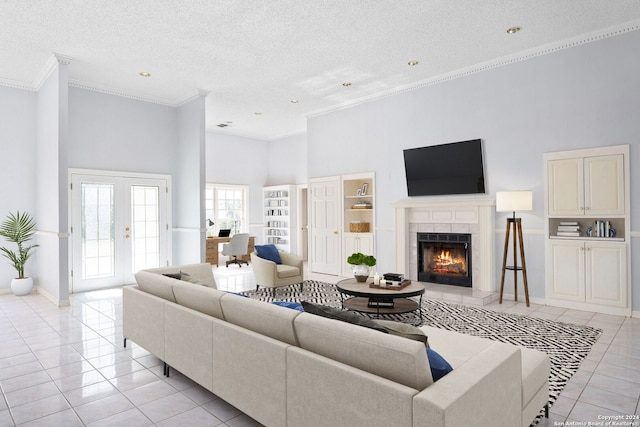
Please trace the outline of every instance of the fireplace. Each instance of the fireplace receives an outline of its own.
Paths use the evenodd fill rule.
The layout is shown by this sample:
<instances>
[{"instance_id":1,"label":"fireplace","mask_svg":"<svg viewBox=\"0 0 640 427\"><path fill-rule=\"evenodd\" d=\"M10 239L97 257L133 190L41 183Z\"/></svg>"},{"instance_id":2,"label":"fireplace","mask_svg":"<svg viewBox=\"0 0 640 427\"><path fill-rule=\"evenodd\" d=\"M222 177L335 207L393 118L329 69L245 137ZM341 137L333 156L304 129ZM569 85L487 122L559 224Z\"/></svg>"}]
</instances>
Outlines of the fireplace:
<instances>
[{"instance_id":1,"label":"fireplace","mask_svg":"<svg viewBox=\"0 0 640 427\"><path fill-rule=\"evenodd\" d=\"M471 242L471 234L447 233L417 233L418 277L419 281L467 287L472 287Z\"/></svg>"}]
</instances>

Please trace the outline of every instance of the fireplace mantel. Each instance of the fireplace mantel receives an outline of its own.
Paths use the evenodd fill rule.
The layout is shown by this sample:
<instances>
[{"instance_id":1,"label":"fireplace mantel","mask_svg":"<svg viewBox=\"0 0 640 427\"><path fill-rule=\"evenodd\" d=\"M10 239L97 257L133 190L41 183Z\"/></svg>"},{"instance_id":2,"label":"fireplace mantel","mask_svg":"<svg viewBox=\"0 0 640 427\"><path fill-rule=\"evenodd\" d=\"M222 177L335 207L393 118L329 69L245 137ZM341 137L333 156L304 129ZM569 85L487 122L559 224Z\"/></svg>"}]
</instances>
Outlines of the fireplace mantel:
<instances>
[{"instance_id":1,"label":"fireplace mantel","mask_svg":"<svg viewBox=\"0 0 640 427\"><path fill-rule=\"evenodd\" d=\"M495 277L495 198L480 196L441 197L408 199L392 203L396 213L396 269L407 277L417 280L417 267L414 262L417 252L416 231L458 232L462 231L472 233L473 249L473 289L482 291L495 292L497 288Z\"/></svg>"}]
</instances>

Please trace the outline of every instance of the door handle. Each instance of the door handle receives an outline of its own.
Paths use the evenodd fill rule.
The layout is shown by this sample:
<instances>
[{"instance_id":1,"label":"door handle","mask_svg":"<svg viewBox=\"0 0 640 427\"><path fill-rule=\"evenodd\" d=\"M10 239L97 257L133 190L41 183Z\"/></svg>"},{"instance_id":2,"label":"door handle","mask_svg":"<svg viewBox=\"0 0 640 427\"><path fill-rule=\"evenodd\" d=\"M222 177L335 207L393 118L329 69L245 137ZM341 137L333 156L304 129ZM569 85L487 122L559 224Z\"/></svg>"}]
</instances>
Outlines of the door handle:
<instances>
[{"instance_id":1,"label":"door handle","mask_svg":"<svg viewBox=\"0 0 640 427\"><path fill-rule=\"evenodd\" d=\"M338 234L338 231L334 231L333 234L336 235Z\"/></svg>"}]
</instances>

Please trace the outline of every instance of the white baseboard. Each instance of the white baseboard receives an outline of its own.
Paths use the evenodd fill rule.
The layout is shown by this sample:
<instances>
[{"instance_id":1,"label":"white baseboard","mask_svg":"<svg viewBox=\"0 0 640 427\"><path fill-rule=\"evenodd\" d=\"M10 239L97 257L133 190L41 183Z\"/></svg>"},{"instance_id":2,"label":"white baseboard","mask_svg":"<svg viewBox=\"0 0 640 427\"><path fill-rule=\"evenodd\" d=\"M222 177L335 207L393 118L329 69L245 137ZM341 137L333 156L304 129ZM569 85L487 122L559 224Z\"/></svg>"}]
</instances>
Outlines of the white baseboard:
<instances>
[{"instance_id":1,"label":"white baseboard","mask_svg":"<svg viewBox=\"0 0 640 427\"><path fill-rule=\"evenodd\" d=\"M48 299L54 304L59 307L63 307L71 305L69 299L63 300L61 300L55 297L41 287L36 285L36 289L38 293L42 295Z\"/></svg>"},{"instance_id":2,"label":"white baseboard","mask_svg":"<svg viewBox=\"0 0 640 427\"><path fill-rule=\"evenodd\" d=\"M632 317L635 318L640 318L640 311L632 311Z\"/></svg>"}]
</instances>

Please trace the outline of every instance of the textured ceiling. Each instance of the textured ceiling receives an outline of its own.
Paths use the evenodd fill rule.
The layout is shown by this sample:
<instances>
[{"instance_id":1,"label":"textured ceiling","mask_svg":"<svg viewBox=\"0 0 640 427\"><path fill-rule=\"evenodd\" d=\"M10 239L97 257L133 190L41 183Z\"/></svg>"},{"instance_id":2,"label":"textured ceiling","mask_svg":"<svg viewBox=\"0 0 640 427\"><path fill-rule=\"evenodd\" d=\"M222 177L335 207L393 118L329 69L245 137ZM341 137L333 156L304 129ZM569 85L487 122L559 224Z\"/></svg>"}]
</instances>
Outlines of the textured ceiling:
<instances>
[{"instance_id":1,"label":"textured ceiling","mask_svg":"<svg viewBox=\"0 0 640 427\"><path fill-rule=\"evenodd\" d=\"M0 84L36 90L54 53L74 58L69 67L70 84L174 106L196 96L199 90L207 90L207 129L263 139L273 139L306 130L306 116L331 110L454 76L640 27L640 0L371 0L367 1L321 0L270 1L256 0L142 0L138 1L106 0L0 0ZM510 36L505 30L515 25L523 30ZM148 78L138 76L141 70L153 74ZM419 65L410 68L406 63L418 59ZM230 122L223 130L215 125Z\"/></svg>"}]
</instances>

